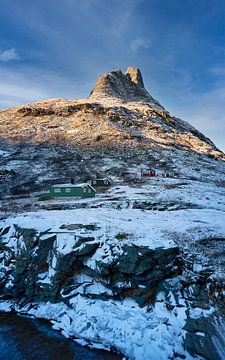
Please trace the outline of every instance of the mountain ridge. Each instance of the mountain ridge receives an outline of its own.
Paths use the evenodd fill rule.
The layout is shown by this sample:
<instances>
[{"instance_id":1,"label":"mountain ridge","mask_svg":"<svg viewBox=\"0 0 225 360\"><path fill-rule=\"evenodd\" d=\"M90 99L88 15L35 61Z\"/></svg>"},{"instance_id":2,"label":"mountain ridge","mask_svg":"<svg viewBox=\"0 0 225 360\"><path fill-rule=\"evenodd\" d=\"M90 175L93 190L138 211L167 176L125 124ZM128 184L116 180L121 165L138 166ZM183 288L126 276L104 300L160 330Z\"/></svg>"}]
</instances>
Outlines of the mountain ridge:
<instances>
[{"instance_id":1,"label":"mountain ridge","mask_svg":"<svg viewBox=\"0 0 225 360\"><path fill-rule=\"evenodd\" d=\"M210 139L186 122L170 115L162 105L150 95L145 88L141 72L138 68L129 67L125 74L119 69L100 76L88 99L73 100L59 99L49 99L7 109L0 111L1 141L16 142L20 141L30 143L68 144L70 146L90 147L94 148L112 146L126 148L134 147L167 148L191 151L211 156L217 159L225 160L225 154L217 148Z\"/></svg>"}]
</instances>

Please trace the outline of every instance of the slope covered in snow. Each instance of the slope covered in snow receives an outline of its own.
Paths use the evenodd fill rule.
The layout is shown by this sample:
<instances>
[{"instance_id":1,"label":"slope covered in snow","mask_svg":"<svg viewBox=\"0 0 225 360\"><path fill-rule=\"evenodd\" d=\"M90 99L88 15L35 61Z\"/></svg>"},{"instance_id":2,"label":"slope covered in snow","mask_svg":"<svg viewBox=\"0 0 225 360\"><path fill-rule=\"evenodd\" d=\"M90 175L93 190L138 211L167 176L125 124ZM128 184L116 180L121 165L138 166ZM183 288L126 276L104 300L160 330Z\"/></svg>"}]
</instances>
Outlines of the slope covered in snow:
<instances>
[{"instance_id":1,"label":"slope covered in snow","mask_svg":"<svg viewBox=\"0 0 225 360\"><path fill-rule=\"evenodd\" d=\"M198 354L200 359L210 358L208 353L213 349L214 355L213 359L223 359L224 340L221 333L224 322L222 310L218 304L223 300L225 283L224 274L224 247L225 229L224 225L225 195L223 188L218 188L212 183L204 183L187 180L182 183L177 179L154 178L135 187L118 185L92 199L77 201L50 200L45 205L48 210L53 204L62 205L76 204L77 208L72 210L38 211L9 217L1 222L2 229L1 244L5 246L2 253L1 277L5 285L6 294L17 291L18 281L15 277L15 269L20 272L21 260L26 255L30 271L34 272L30 259L29 250L35 256L39 255L45 265L39 265L35 286L37 293L30 301L34 302L33 306L24 306L13 302L1 304L2 308L8 307L40 317L50 319L55 329L60 329L65 336L74 338L78 342L99 348L116 349L131 359L173 359L175 354L191 359ZM160 274L160 267L151 266L147 257L152 256L148 251L157 256L172 256L168 265L171 270L166 272L164 267L165 279ZM53 295L57 279L60 275L67 286L60 284L60 294L50 304L47 300L49 291ZM39 249L42 243L52 243L46 263ZM29 248L33 236L41 241L37 248ZM22 229L35 229L35 235L28 237ZM211 331L204 323L214 325L213 338ZM65 262L72 265L66 270L60 264ZM31 278L23 279L29 290ZM157 282L152 283L150 277L158 278ZM105 271L110 268L110 279ZM129 254L130 248L138 250ZM79 271L75 266L77 261Z\"/></svg>"}]
</instances>

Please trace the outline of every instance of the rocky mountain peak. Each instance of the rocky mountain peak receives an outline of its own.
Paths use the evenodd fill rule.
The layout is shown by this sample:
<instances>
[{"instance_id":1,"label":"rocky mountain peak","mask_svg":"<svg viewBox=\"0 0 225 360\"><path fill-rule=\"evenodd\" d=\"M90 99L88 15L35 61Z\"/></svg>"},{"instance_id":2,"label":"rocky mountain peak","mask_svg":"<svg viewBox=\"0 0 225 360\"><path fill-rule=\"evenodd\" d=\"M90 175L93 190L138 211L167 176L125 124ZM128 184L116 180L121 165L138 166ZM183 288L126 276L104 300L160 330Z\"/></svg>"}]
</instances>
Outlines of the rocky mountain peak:
<instances>
[{"instance_id":1,"label":"rocky mountain peak","mask_svg":"<svg viewBox=\"0 0 225 360\"><path fill-rule=\"evenodd\" d=\"M143 79L141 72L139 68L132 67L128 67L128 68L125 74L133 83L144 88L144 84Z\"/></svg>"},{"instance_id":2,"label":"rocky mountain peak","mask_svg":"<svg viewBox=\"0 0 225 360\"><path fill-rule=\"evenodd\" d=\"M137 101L141 101L153 103L157 103L148 92L145 88L141 71L137 68L132 67L128 67L127 71L124 73L119 69L109 72L104 74L99 77L96 84L89 97L91 99L97 100L101 100L105 98L113 98L124 102Z\"/></svg>"},{"instance_id":3,"label":"rocky mountain peak","mask_svg":"<svg viewBox=\"0 0 225 360\"><path fill-rule=\"evenodd\" d=\"M65 144L83 149L85 147L97 149L101 147L115 149L117 154L131 153L136 154L137 145L141 149L156 149L160 152L162 148L184 150L209 155L218 159L225 159L225 155L207 138L195 128L186 122L173 116L149 94L145 88L141 72L138 68L129 67L125 73L119 69L106 73L99 77L93 90L88 99L73 100L61 99L49 99L7 109L0 111L1 140L11 142L23 142L37 144Z\"/></svg>"}]
</instances>

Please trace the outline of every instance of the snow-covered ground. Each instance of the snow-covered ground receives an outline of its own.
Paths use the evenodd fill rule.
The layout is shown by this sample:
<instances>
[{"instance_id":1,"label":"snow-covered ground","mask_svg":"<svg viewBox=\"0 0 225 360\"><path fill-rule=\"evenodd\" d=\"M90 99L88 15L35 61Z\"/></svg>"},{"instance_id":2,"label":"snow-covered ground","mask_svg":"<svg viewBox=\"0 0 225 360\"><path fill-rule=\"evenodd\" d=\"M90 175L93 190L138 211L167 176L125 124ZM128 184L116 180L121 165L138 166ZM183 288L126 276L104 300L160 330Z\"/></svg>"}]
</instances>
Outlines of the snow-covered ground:
<instances>
[{"instance_id":1,"label":"snow-covered ground","mask_svg":"<svg viewBox=\"0 0 225 360\"><path fill-rule=\"evenodd\" d=\"M195 254L198 244L213 241L214 247L223 254L225 244L220 240L225 238L225 187L214 184L214 179L208 182L186 179L156 177L145 181L141 184L125 185L118 183L107 192L98 194L96 198L79 200L49 200L44 202L46 210L40 210L13 215L1 221L0 227L11 226L6 245L12 248L18 246L13 236L14 224L24 228L35 229L39 232L49 230L43 238L53 234L57 236L55 247L56 254L68 254L75 248L77 237L92 236L101 244L87 263L89 268L95 269L99 260L110 259L113 244L113 257L116 253L121 254L122 245L133 245L150 249L179 247L187 257L195 255L195 262L192 269L196 274L211 265L211 278L224 279L224 266L215 261L222 259L210 259L210 250L204 253L204 245L202 252ZM174 287L175 291L166 294L162 291L158 293L155 303L140 308L134 300L128 297L123 300L105 300L86 297L82 287L82 279L92 286L92 293L99 294L110 290L103 287L99 282L94 283L87 278L80 278L81 286L65 303L37 303L33 306L19 306L12 302L1 302L0 310L15 309L37 317L49 319L55 329L61 330L66 337L71 337L80 343L98 348L116 349L130 359L141 360L172 359L176 356L186 356L186 359L204 359L204 357L193 356L185 349L183 340L186 334L184 327L189 316L193 319L206 318L213 314L215 310L214 305L206 308L192 307L191 303L179 293L180 276L168 281L168 287ZM50 270L41 274L38 281L43 284L51 284L51 280L55 273L55 259L53 258ZM68 210L48 210L53 204L76 205L76 208ZM225 355L220 343L215 359L222 359ZM93 225L94 230L79 225ZM198 332L197 336L204 338L204 332ZM166 205L163 211L159 211L162 204ZM118 238L118 234L124 234L123 239ZM140 208L134 207L141 204Z\"/></svg>"},{"instance_id":2,"label":"snow-covered ground","mask_svg":"<svg viewBox=\"0 0 225 360\"><path fill-rule=\"evenodd\" d=\"M172 246L174 240L179 241L181 238L187 241L205 239L212 237L216 237L220 238L225 236L225 212L212 209L189 209L173 211L151 211L135 209L130 208L119 210L107 208L87 209L81 209L53 211L41 211L32 213L25 213L21 215L11 217L1 222L1 226L10 226L15 224L21 227L37 229L39 231L45 231L48 229L52 232L62 232L66 234L62 237L66 243L69 233L75 233L71 230L61 231L59 226L73 224L94 224L100 228L95 231L95 238L104 241L110 238L114 239L117 234L123 232L128 233L125 242L151 248ZM81 229L76 231L76 235L87 235L93 232Z\"/></svg>"},{"instance_id":3,"label":"snow-covered ground","mask_svg":"<svg viewBox=\"0 0 225 360\"><path fill-rule=\"evenodd\" d=\"M178 304L173 297L170 304L174 307L174 311L169 311L165 305L165 294L159 293L154 306L140 308L133 300L129 299L122 301L105 301L88 299L79 295L74 298L70 301L70 307L63 303L43 303L37 304L32 308L29 306L19 307L15 304L8 302L0 303L0 310L9 311L13 308L20 312L25 312L38 318L44 318L50 320L55 330L60 330L65 337L73 339L83 345L88 345L96 348L111 349L115 349L123 354L129 359L144 360L163 360L174 359L174 353L184 356L187 360L196 359L202 359L202 357L192 356L186 351L182 345L182 340L186 332L183 328L187 318L187 309L184 299L180 299ZM207 317L215 310L211 308L200 312L199 309L193 310L193 319L196 311L196 317ZM203 332L200 336L204 336Z\"/></svg>"}]
</instances>

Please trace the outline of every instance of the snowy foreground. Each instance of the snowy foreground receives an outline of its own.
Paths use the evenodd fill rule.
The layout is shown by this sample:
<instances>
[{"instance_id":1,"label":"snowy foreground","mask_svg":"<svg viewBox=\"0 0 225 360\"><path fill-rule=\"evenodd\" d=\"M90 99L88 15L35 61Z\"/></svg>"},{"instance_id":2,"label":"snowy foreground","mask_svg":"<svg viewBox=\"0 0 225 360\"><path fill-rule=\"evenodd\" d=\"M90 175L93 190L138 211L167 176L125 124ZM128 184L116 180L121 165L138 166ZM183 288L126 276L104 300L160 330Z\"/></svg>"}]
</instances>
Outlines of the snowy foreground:
<instances>
[{"instance_id":1,"label":"snowy foreground","mask_svg":"<svg viewBox=\"0 0 225 360\"><path fill-rule=\"evenodd\" d=\"M111 190L108 196L103 195L91 200L82 200L79 204L86 203L86 208L69 210L41 211L20 214L1 221L3 251L1 255L0 273L2 279L6 279L5 291L13 291L15 284L15 264L19 256L24 256L29 247L24 235L15 236L19 229L35 229L39 235L40 244L54 236L51 249L47 258L48 267L38 271L37 278L38 286L44 291L51 291L59 270L59 260L66 262L71 254L84 256L82 265L87 273L74 273L72 285L69 289L63 285L57 302L37 300L28 302L24 299L11 301L3 300L0 304L0 310L7 311L13 309L36 317L50 320L54 329L61 330L62 334L84 345L118 351L128 359L147 360L184 358L189 359L205 359L201 352L201 346L204 351L207 346L214 351L213 359L225 359L224 319L214 302L204 299L196 302L194 296L199 286L197 278L202 276L208 271L206 286L212 286L213 281L224 280L224 268L220 258L210 259L211 250L204 243L212 241L223 254L224 245L220 240L225 238L225 205L223 191L217 191L209 184L192 184L187 182L185 191L180 191L178 181L169 179L166 184L162 179L160 186L171 185L169 189L161 193L157 183L137 189L120 186ZM158 285L155 299L140 308L132 292L120 299L114 296L119 287L127 290L131 289L129 278L132 279L132 273L128 274L126 279L111 286L110 282L100 277L99 264L113 264L116 258L120 262L126 261L125 245L137 248L141 259L143 251L173 250L179 247L184 261L194 262L189 268L185 265L184 270L178 274L176 265ZM204 327L190 329L190 324L199 320L204 322L204 319L213 323L214 333L209 335ZM92 246L97 245L88 256L84 257L85 244L79 242L81 238L87 239ZM192 350L192 335L197 339L199 354ZM134 290L145 288L145 282L140 282ZM34 248L31 256L36 257L38 249ZM189 281L190 285L181 285ZM179 202L172 202L179 197ZM155 202L153 211L151 203ZM207 251L202 253L204 246ZM166 209L161 209L163 203ZM94 277L91 271L98 275Z\"/></svg>"},{"instance_id":2,"label":"snowy foreground","mask_svg":"<svg viewBox=\"0 0 225 360\"><path fill-rule=\"evenodd\" d=\"M133 300L129 299L122 301L107 301L86 299L80 295L70 301L70 308L63 303L53 304L49 303L43 304L36 304L30 310L30 305L22 307L18 307L9 302L0 303L0 310L8 311L12 308L20 312L24 312L33 316L50 320L54 329L61 330L63 335L68 338L72 338L79 343L83 345L89 345L101 349L115 349L125 355L127 358L140 360L173 359L175 354L186 355L186 359L203 359L200 357L193 357L182 347L182 340L186 333L183 329L187 318L186 311L187 309L183 300L177 305L174 298L171 303L175 306L176 311L168 311L163 301L164 295L159 293L154 307L150 307L140 308ZM191 315L193 318L206 317L215 310L212 308L208 310L204 310L194 309ZM204 338L204 333L198 334ZM223 348L220 355L224 354Z\"/></svg>"}]
</instances>

